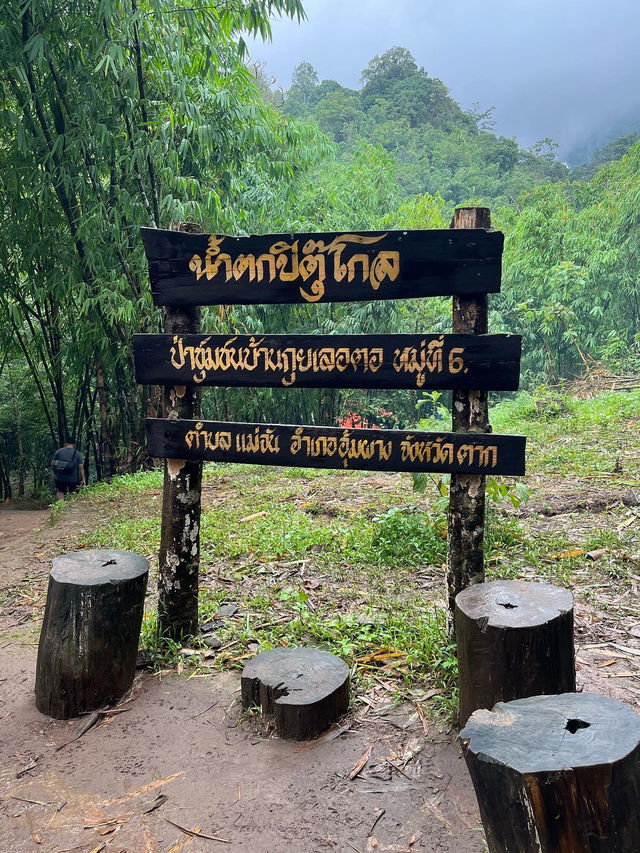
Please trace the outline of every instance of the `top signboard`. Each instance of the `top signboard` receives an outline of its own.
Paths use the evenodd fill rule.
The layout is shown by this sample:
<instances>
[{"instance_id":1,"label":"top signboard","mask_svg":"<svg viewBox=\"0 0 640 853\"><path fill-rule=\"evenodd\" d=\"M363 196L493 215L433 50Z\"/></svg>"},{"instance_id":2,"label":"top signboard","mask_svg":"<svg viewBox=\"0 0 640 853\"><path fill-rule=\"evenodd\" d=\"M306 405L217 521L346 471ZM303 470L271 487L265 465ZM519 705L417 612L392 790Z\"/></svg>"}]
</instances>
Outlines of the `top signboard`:
<instances>
[{"instance_id":1,"label":"top signboard","mask_svg":"<svg viewBox=\"0 0 640 853\"><path fill-rule=\"evenodd\" d=\"M348 302L500 292L503 234L479 229L465 229L289 234L242 237L194 234L175 231L141 228L142 237L148 261L153 299L157 305L190 306L226 304L260 304Z\"/></svg>"}]
</instances>

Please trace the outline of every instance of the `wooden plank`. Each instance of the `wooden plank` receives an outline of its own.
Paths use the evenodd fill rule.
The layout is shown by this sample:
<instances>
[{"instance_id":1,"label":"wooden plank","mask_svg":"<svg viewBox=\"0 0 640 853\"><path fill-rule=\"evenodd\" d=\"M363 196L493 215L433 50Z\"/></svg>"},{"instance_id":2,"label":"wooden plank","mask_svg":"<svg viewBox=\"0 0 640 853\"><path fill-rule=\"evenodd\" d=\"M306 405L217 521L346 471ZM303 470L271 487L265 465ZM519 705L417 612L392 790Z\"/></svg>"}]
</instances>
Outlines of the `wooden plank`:
<instances>
[{"instance_id":1,"label":"wooden plank","mask_svg":"<svg viewBox=\"0 0 640 853\"><path fill-rule=\"evenodd\" d=\"M447 389L460 388L471 389L516 390L519 384L521 337L516 335L262 335L134 335L133 341L137 382L144 384L273 387L294 387Z\"/></svg>"},{"instance_id":2,"label":"wooden plank","mask_svg":"<svg viewBox=\"0 0 640 853\"><path fill-rule=\"evenodd\" d=\"M434 433L415 431L362 429L350 430L339 428L289 425L158 419L146 419L148 451L153 457L319 468L392 471L416 471L440 473L482 473L520 475L524 473L525 436L467 433Z\"/></svg>"},{"instance_id":3,"label":"wooden plank","mask_svg":"<svg viewBox=\"0 0 640 853\"><path fill-rule=\"evenodd\" d=\"M503 235L499 232L487 232L481 229L364 232L358 233L313 233L250 236L200 235L143 228L141 232L148 261L153 300L158 305L271 304L285 303L344 302L474 293L499 292Z\"/></svg>"}]
</instances>

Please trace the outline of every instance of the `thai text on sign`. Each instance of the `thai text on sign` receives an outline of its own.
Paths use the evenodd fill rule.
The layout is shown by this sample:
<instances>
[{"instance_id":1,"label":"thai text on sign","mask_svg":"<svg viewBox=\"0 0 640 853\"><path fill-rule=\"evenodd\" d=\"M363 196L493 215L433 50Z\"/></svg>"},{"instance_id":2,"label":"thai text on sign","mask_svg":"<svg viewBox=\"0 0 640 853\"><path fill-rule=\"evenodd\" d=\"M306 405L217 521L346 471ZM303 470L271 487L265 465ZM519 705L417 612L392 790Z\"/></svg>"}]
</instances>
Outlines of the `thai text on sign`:
<instances>
[{"instance_id":1,"label":"thai text on sign","mask_svg":"<svg viewBox=\"0 0 640 853\"><path fill-rule=\"evenodd\" d=\"M329 335L262 335L205 335L136 335L134 339L137 381L151 384L242 385L261 386L405 388L490 388L494 390L513 390L519 385L520 337L513 335Z\"/></svg>"},{"instance_id":2,"label":"thai text on sign","mask_svg":"<svg viewBox=\"0 0 640 853\"><path fill-rule=\"evenodd\" d=\"M288 466L400 471L430 471L436 473L486 473L521 475L524 470L525 437L471 433L433 433L414 431L362 429L354 430L326 427L198 421L177 421L165 419L147 419L146 424L149 453L157 457L255 463Z\"/></svg>"},{"instance_id":3,"label":"thai text on sign","mask_svg":"<svg viewBox=\"0 0 640 853\"><path fill-rule=\"evenodd\" d=\"M499 291L503 234L475 229L346 233L319 233L234 237L222 235L200 235L144 228L142 234L149 265L152 293L157 304L176 305L308 303L324 301L357 301Z\"/></svg>"}]
</instances>

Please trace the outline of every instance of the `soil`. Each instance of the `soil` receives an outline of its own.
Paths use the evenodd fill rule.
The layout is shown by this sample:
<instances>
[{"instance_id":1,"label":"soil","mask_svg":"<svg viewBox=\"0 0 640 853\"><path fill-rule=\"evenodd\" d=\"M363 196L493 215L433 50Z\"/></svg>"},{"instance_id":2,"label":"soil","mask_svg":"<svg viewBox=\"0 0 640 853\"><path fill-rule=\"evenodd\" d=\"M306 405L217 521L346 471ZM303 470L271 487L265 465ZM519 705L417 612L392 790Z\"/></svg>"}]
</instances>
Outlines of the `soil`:
<instances>
[{"instance_id":1,"label":"soil","mask_svg":"<svg viewBox=\"0 0 640 853\"><path fill-rule=\"evenodd\" d=\"M114 712L101 715L96 724L74 740L87 720L56 721L37 713L33 693L38 634L51 558L99 520L104 509L73 503L57 525L48 526L48 511L0 506L0 590L6 603L0 614L0 853L66 853L168 853L225 850L231 853L314 853L318 851L431 851L441 853L478 853L486 849L473 791L454 731L435 720L423 721L413 705L395 706L373 694L362 708L317 740L302 744L282 741L240 711L239 673L183 676L139 671L132 690ZM601 610L583 600L580 589L574 589L579 690L609 694L636 708L640 702L640 617L632 599ZM540 531L599 523L596 515L617 501L628 506L624 493L608 496L577 482L546 496L539 489L521 521ZM370 748L371 753L364 769L350 780L350 773Z\"/></svg>"}]
</instances>

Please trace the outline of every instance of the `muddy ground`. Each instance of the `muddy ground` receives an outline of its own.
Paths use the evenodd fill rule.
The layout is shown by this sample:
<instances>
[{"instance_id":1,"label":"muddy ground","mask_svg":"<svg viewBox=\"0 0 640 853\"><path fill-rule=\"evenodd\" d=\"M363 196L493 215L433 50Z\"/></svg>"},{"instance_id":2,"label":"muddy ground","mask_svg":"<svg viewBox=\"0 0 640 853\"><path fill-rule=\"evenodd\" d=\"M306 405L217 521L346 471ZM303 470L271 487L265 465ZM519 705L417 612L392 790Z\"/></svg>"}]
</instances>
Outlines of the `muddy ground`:
<instances>
[{"instance_id":1,"label":"muddy ground","mask_svg":"<svg viewBox=\"0 0 640 853\"><path fill-rule=\"evenodd\" d=\"M239 704L239 675L234 672L195 677L140 672L127 701L72 743L79 721L61 722L40 715L35 707L33 693L38 634L52 557L98 521L107 510L74 503L56 526L48 526L48 510L0 508L0 588L7 602L0 616L0 853L83 851L87 853L167 853L209 851L314 853L318 851L440 851L444 853L478 853L486 848L473 792L453 729L434 719L424 724L413 705L393 706L385 692L371 692L363 705L326 736L308 744L287 743L256 729L255 721L242 716ZM579 689L610 694L637 708L640 703L640 620L633 593L604 610L582 600L576 588L576 633ZM605 495L600 487L590 504L584 483L568 483L554 495L533 499L521 522L540 530L601 523L601 514L621 501L621 494ZM369 747L373 748L366 768L351 781L348 775Z\"/></svg>"}]
</instances>

